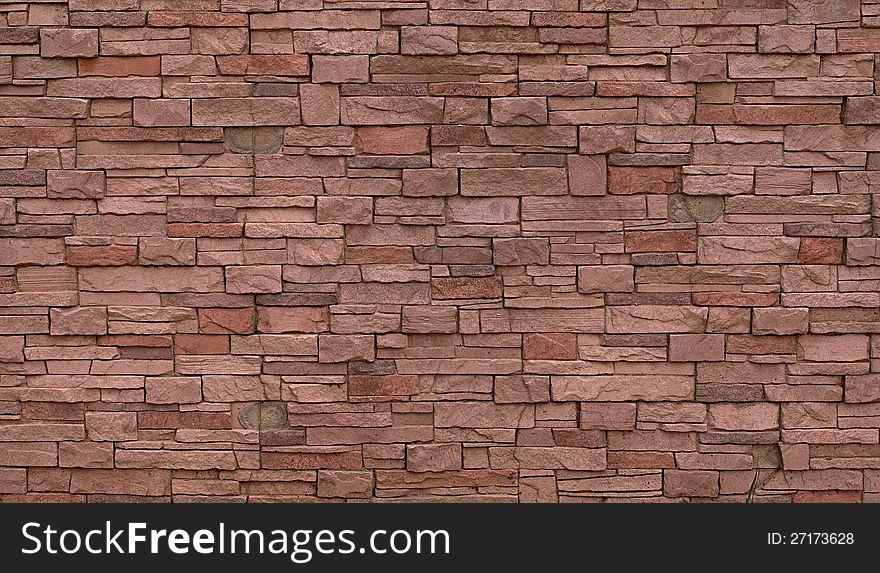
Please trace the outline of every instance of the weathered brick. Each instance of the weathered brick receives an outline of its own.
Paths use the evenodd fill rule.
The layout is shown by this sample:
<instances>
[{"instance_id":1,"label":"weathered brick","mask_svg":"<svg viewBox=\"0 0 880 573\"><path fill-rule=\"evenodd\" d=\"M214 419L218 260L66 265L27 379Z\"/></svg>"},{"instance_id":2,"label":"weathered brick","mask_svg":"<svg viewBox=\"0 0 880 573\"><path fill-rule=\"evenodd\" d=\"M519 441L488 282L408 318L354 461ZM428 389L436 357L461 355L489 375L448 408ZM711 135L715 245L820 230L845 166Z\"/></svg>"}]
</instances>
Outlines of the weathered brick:
<instances>
[{"instance_id":1,"label":"weathered brick","mask_svg":"<svg viewBox=\"0 0 880 573\"><path fill-rule=\"evenodd\" d=\"M688 361L724 361L724 334L671 334L669 341L669 360L673 362Z\"/></svg>"},{"instance_id":2,"label":"weathered brick","mask_svg":"<svg viewBox=\"0 0 880 573\"><path fill-rule=\"evenodd\" d=\"M657 401L662 400L687 400L693 396L694 388L693 378L685 376L602 375L600 376L552 376L551 381L551 395L555 401L606 401L611 402L639 400Z\"/></svg>"},{"instance_id":3,"label":"weathered brick","mask_svg":"<svg viewBox=\"0 0 880 573\"><path fill-rule=\"evenodd\" d=\"M636 405L632 403L590 402L584 402L579 405L580 417L580 428L591 430L630 430L635 428L636 420Z\"/></svg>"},{"instance_id":4,"label":"weathered brick","mask_svg":"<svg viewBox=\"0 0 880 573\"><path fill-rule=\"evenodd\" d=\"M526 360L577 360L577 335L568 333L528 333L523 336L523 355Z\"/></svg>"},{"instance_id":5,"label":"weathered brick","mask_svg":"<svg viewBox=\"0 0 880 573\"><path fill-rule=\"evenodd\" d=\"M90 29L59 29L47 28L40 30L40 44L42 57L48 58L69 57L79 57L90 58L98 55L98 30Z\"/></svg>"},{"instance_id":6,"label":"weathered brick","mask_svg":"<svg viewBox=\"0 0 880 573\"><path fill-rule=\"evenodd\" d=\"M178 404L199 403L202 398L202 385L200 377L151 377L146 380L145 390L147 403L162 404Z\"/></svg>"},{"instance_id":7,"label":"weathered brick","mask_svg":"<svg viewBox=\"0 0 880 573\"><path fill-rule=\"evenodd\" d=\"M97 171L79 171L65 170L61 171L51 170L48 174L48 196L53 198L72 199L94 199L103 197L105 193L105 177L103 172Z\"/></svg>"},{"instance_id":8,"label":"weathered brick","mask_svg":"<svg viewBox=\"0 0 880 573\"><path fill-rule=\"evenodd\" d=\"M253 265L249 266L230 266L225 269L226 292L239 294L244 293L276 293L282 291L282 269L280 265Z\"/></svg>"},{"instance_id":9,"label":"weathered brick","mask_svg":"<svg viewBox=\"0 0 880 573\"><path fill-rule=\"evenodd\" d=\"M456 427L465 428L491 428L502 427L525 428L534 427L534 406L518 404L498 404L471 402L461 402L452 404L444 403L439 403L435 405L434 421L435 427L440 428Z\"/></svg>"},{"instance_id":10,"label":"weathered brick","mask_svg":"<svg viewBox=\"0 0 880 573\"><path fill-rule=\"evenodd\" d=\"M670 62L670 78L672 82L718 82L725 81L727 77L727 58L725 54L685 54L681 55L672 55Z\"/></svg>"},{"instance_id":11,"label":"weathered brick","mask_svg":"<svg viewBox=\"0 0 880 573\"><path fill-rule=\"evenodd\" d=\"M319 497L358 498L369 498L373 493L374 481L372 472L367 471L325 470L318 471L317 486L317 493Z\"/></svg>"},{"instance_id":12,"label":"weathered brick","mask_svg":"<svg viewBox=\"0 0 880 573\"><path fill-rule=\"evenodd\" d=\"M457 444L409 444L406 448L406 462L407 470L413 472L433 472L458 470L462 468L462 448Z\"/></svg>"},{"instance_id":13,"label":"weathered brick","mask_svg":"<svg viewBox=\"0 0 880 573\"><path fill-rule=\"evenodd\" d=\"M167 99L135 99L133 111L134 124L138 126L151 127L180 126L190 126L190 104L189 100Z\"/></svg>"},{"instance_id":14,"label":"weathered brick","mask_svg":"<svg viewBox=\"0 0 880 573\"><path fill-rule=\"evenodd\" d=\"M355 142L356 146L362 153L384 155L405 155L426 153L428 149L428 128L415 126L413 127L362 127L357 129Z\"/></svg>"},{"instance_id":15,"label":"weathered brick","mask_svg":"<svg viewBox=\"0 0 880 573\"><path fill-rule=\"evenodd\" d=\"M754 308L753 313L752 329L755 334L787 335L792 334L805 334L808 330L808 321L809 308L793 308L789 309L779 308Z\"/></svg>"},{"instance_id":16,"label":"weathered brick","mask_svg":"<svg viewBox=\"0 0 880 573\"><path fill-rule=\"evenodd\" d=\"M669 497L716 497L719 492L719 473L715 471L698 471L664 470L664 493Z\"/></svg>"},{"instance_id":17,"label":"weathered brick","mask_svg":"<svg viewBox=\"0 0 880 573\"><path fill-rule=\"evenodd\" d=\"M453 26L438 26L402 26L401 31L401 53L425 55L436 54L455 54L458 50L457 28Z\"/></svg>"},{"instance_id":18,"label":"weathered brick","mask_svg":"<svg viewBox=\"0 0 880 573\"><path fill-rule=\"evenodd\" d=\"M778 405L761 403L753 404L711 404L709 408L709 423L712 428L733 431L759 431L776 429L779 425L779 410Z\"/></svg>"},{"instance_id":19,"label":"weathered brick","mask_svg":"<svg viewBox=\"0 0 880 573\"><path fill-rule=\"evenodd\" d=\"M50 313L51 333L55 335L70 335L83 334L96 335L107 334L107 309L102 307L82 307L69 309L52 309Z\"/></svg>"},{"instance_id":20,"label":"weathered brick","mask_svg":"<svg viewBox=\"0 0 880 573\"><path fill-rule=\"evenodd\" d=\"M264 126L300 124L300 111L299 102L296 98L280 97L268 97L264 98L232 98L198 99L192 101L192 126Z\"/></svg>"},{"instance_id":21,"label":"weathered brick","mask_svg":"<svg viewBox=\"0 0 880 573\"><path fill-rule=\"evenodd\" d=\"M632 266L624 265L609 265L607 266L584 266L578 268L578 290L587 293L622 292L632 292L634 288L634 270Z\"/></svg>"},{"instance_id":22,"label":"weathered brick","mask_svg":"<svg viewBox=\"0 0 880 573\"><path fill-rule=\"evenodd\" d=\"M375 350L374 337L367 335L321 335L318 340L318 354L320 362L346 362L351 360L368 361L373 361L375 357Z\"/></svg>"},{"instance_id":23,"label":"weathered brick","mask_svg":"<svg viewBox=\"0 0 880 573\"><path fill-rule=\"evenodd\" d=\"M114 494L148 496L157 496L170 494L171 489L171 471L159 469L140 469L136 470L128 469L75 469L71 471L70 488L70 493L101 494Z\"/></svg>"},{"instance_id":24,"label":"weathered brick","mask_svg":"<svg viewBox=\"0 0 880 573\"><path fill-rule=\"evenodd\" d=\"M85 422L88 438L93 441L121 441L136 440L138 435L137 420L137 414L133 412L87 412L85 416Z\"/></svg>"},{"instance_id":25,"label":"weathered brick","mask_svg":"<svg viewBox=\"0 0 880 573\"><path fill-rule=\"evenodd\" d=\"M832 362L848 362L868 359L868 337L860 334L844 334L842 335L803 335L798 338L798 356L804 360L819 362L827 361Z\"/></svg>"}]
</instances>

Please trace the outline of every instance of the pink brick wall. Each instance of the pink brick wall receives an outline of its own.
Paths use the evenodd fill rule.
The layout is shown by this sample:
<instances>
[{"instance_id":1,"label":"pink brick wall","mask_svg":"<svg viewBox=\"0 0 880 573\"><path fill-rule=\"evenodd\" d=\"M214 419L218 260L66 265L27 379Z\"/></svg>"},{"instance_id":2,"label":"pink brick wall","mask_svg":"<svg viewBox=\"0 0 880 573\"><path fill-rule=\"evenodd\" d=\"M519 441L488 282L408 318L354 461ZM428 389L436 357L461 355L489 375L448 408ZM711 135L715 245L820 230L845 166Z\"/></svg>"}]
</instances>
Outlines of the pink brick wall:
<instances>
[{"instance_id":1,"label":"pink brick wall","mask_svg":"<svg viewBox=\"0 0 880 573\"><path fill-rule=\"evenodd\" d=\"M589 501L695 499L741 501L760 467L758 498L776 501L880 501L880 202L880 97L875 96L875 54L880 51L880 3L852 0L403 0L388 3L335 0L0 0L0 500L341 500L359 498L461 501Z\"/></svg>"}]
</instances>

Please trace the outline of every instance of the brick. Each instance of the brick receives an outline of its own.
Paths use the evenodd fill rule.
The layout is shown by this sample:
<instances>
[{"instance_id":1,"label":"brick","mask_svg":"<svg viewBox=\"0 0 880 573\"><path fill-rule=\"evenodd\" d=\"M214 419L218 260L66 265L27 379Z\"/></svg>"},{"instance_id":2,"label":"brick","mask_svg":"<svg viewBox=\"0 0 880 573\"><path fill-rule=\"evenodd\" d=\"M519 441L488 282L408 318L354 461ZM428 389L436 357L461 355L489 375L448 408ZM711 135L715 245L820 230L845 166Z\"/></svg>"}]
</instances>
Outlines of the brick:
<instances>
[{"instance_id":1,"label":"brick","mask_svg":"<svg viewBox=\"0 0 880 573\"><path fill-rule=\"evenodd\" d=\"M677 432L669 432L661 430L636 430L631 432L610 432L608 436L608 446L610 450L653 451L692 451L696 448L695 435L691 433Z\"/></svg>"},{"instance_id":2,"label":"brick","mask_svg":"<svg viewBox=\"0 0 880 573\"><path fill-rule=\"evenodd\" d=\"M698 471L664 470L664 494L671 497L716 497L719 492L719 475L717 471Z\"/></svg>"},{"instance_id":3,"label":"brick","mask_svg":"<svg viewBox=\"0 0 880 573\"><path fill-rule=\"evenodd\" d=\"M815 55L761 54L730 54L728 58L728 70L731 78L804 78L818 75L819 69L819 57Z\"/></svg>"},{"instance_id":4,"label":"brick","mask_svg":"<svg viewBox=\"0 0 880 573\"><path fill-rule=\"evenodd\" d=\"M462 466L462 448L457 444L408 444L406 448L406 462L407 470L411 472L435 472L460 470Z\"/></svg>"},{"instance_id":5,"label":"brick","mask_svg":"<svg viewBox=\"0 0 880 573\"><path fill-rule=\"evenodd\" d=\"M248 293L276 293L282 291L282 269L280 265L252 265L248 266L230 266L225 268L226 292L239 294Z\"/></svg>"},{"instance_id":6,"label":"brick","mask_svg":"<svg viewBox=\"0 0 880 573\"><path fill-rule=\"evenodd\" d=\"M13 466L26 467L30 466L41 467L52 467L57 465L58 461L58 447L56 443L48 442L18 442L4 441L3 448L0 448L0 467L5 466Z\"/></svg>"},{"instance_id":7,"label":"brick","mask_svg":"<svg viewBox=\"0 0 880 573\"><path fill-rule=\"evenodd\" d=\"M454 404L439 403L435 405L434 421L435 427L440 428L456 427L465 428L491 428L502 427L525 428L534 427L534 410L532 406L515 404L503 404L499 405L474 402L462 402Z\"/></svg>"},{"instance_id":8,"label":"brick","mask_svg":"<svg viewBox=\"0 0 880 573\"><path fill-rule=\"evenodd\" d=\"M95 93L100 93L106 97L123 98L158 98L161 94L161 84L158 78L146 78L142 77L120 78L90 77L86 78L70 78L51 80L47 89L47 95L62 98L85 97Z\"/></svg>"},{"instance_id":9,"label":"brick","mask_svg":"<svg viewBox=\"0 0 880 573\"><path fill-rule=\"evenodd\" d=\"M0 359L0 363L24 363L25 336L0 336Z\"/></svg>"},{"instance_id":10,"label":"brick","mask_svg":"<svg viewBox=\"0 0 880 573\"><path fill-rule=\"evenodd\" d=\"M124 77L129 76L159 76L161 72L161 56L150 56L110 57L98 57L79 60L79 75L86 76Z\"/></svg>"},{"instance_id":11,"label":"brick","mask_svg":"<svg viewBox=\"0 0 880 573\"><path fill-rule=\"evenodd\" d=\"M433 26L402 26L401 31L401 54L431 55L440 54L455 54L458 50L458 28L451 26Z\"/></svg>"},{"instance_id":12,"label":"brick","mask_svg":"<svg viewBox=\"0 0 880 573\"><path fill-rule=\"evenodd\" d=\"M784 470L805 470L809 469L809 446L806 444L780 444L780 448Z\"/></svg>"},{"instance_id":13,"label":"brick","mask_svg":"<svg viewBox=\"0 0 880 573\"><path fill-rule=\"evenodd\" d=\"M367 82L369 78L369 57L365 55L316 55L311 58L313 63L312 78L314 82L345 83L354 83Z\"/></svg>"},{"instance_id":14,"label":"brick","mask_svg":"<svg viewBox=\"0 0 880 573\"><path fill-rule=\"evenodd\" d=\"M418 98L411 96L390 96L386 97L364 96L342 98L342 122L348 125L372 125L395 124L402 125L413 124L438 123L442 122L443 104L442 98Z\"/></svg>"},{"instance_id":15,"label":"brick","mask_svg":"<svg viewBox=\"0 0 880 573\"><path fill-rule=\"evenodd\" d=\"M169 495L171 486L171 472L167 470L148 469L140 470L75 469L71 471L70 486L71 493L100 494L113 494L147 496Z\"/></svg>"},{"instance_id":16,"label":"brick","mask_svg":"<svg viewBox=\"0 0 880 573\"><path fill-rule=\"evenodd\" d=\"M669 342L669 360L673 362L688 361L724 361L724 335L720 334L671 334Z\"/></svg>"},{"instance_id":17,"label":"brick","mask_svg":"<svg viewBox=\"0 0 880 573\"><path fill-rule=\"evenodd\" d=\"M142 265L194 265L196 261L196 239L188 238L179 239L156 237L143 237L139 239L138 262Z\"/></svg>"},{"instance_id":18,"label":"brick","mask_svg":"<svg viewBox=\"0 0 880 573\"><path fill-rule=\"evenodd\" d=\"M592 402L584 402L579 405L580 417L580 428L590 430L629 430L634 429L636 422L636 404L606 402L602 403Z\"/></svg>"},{"instance_id":19,"label":"brick","mask_svg":"<svg viewBox=\"0 0 880 573\"><path fill-rule=\"evenodd\" d=\"M64 468L113 468L113 444L93 442L61 442L58 446L58 466Z\"/></svg>"},{"instance_id":20,"label":"brick","mask_svg":"<svg viewBox=\"0 0 880 573\"><path fill-rule=\"evenodd\" d=\"M670 62L670 78L672 82L721 82L727 80L727 58L725 54L684 54L682 55L672 55Z\"/></svg>"},{"instance_id":21,"label":"brick","mask_svg":"<svg viewBox=\"0 0 880 573\"><path fill-rule=\"evenodd\" d=\"M497 277L458 277L456 278L436 278L431 281L431 287L432 297L436 299L464 299L497 298L502 296L502 283Z\"/></svg>"},{"instance_id":22,"label":"brick","mask_svg":"<svg viewBox=\"0 0 880 573\"><path fill-rule=\"evenodd\" d=\"M319 497L364 498L370 497L373 493L374 481L372 472L366 471L322 470L318 472L317 493Z\"/></svg>"},{"instance_id":23,"label":"brick","mask_svg":"<svg viewBox=\"0 0 880 573\"><path fill-rule=\"evenodd\" d=\"M366 224L372 223L373 217L373 200L368 197L319 197L317 203L317 219L319 223Z\"/></svg>"},{"instance_id":24,"label":"brick","mask_svg":"<svg viewBox=\"0 0 880 573\"><path fill-rule=\"evenodd\" d=\"M490 463L492 467L501 468L513 467L526 469L545 468L586 471L603 469L606 465L605 449L558 447L526 447L504 448L490 448Z\"/></svg>"},{"instance_id":25,"label":"brick","mask_svg":"<svg viewBox=\"0 0 880 573\"><path fill-rule=\"evenodd\" d=\"M699 332L703 330L708 314L708 310L699 308L653 305L643 305L639 306L628 306L608 307L607 312L608 327L606 332L613 333L636 333L669 332L678 333Z\"/></svg>"},{"instance_id":26,"label":"brick","mask_svg":"<svg viewBox=\"0 0 880 573\"><path fill-rule=\"evenodd\" d=\"M610 265L597 267L583 266L578 268L578 291L586 293L625 292L634 292L634 270L632 266L626 265Z\"/></svg>"},{"instance_id":27,"label":"brick","mask_svg":"<svg viewBox=\"0 0 880 573\"><path fill-rule=\"evenodd\" d=\"M666 400L674 401L687 399L693 395L694 388L693 379L687 376L600 375L602 376L555 376L551 378L551 394L554 401L597 401L620 402L636 400L647 400L651 401Z\"/></svg>"},{"instance_id":28,"label":"brick","mask_svg":"<svg viewBox=\"0 0 880 573\"><path fill-rule=\"evenodd\" d=\"M239 28L214 29L209 28L192 28L191 37L192 53L217 55L224 54L242 54L248 49L249 34L247 29Z\"/></svg>"},{"instance_id":29,"label":"brick","mask_svg":"<svg viewBox=\"0 0 880 573\"><path fill-rule=\"evenodd\" d=\"M458 193L459 183L458 171L454 169L404 169L402 179L402 191L404 196L443 196L454 195Z\"/></svg>"},{"instance_id":30,"label":"brick","mask_svg":"<svg viewBox=\"0 0 880 573\"><path fill-rule=\"evenodd\" d=\"M145 388L146 394L146 402L156 404L187 404L200 402L202 398L202 383L198 377L158 377L147 379Z\"/></svg>"},{"instance_id":31,"label":"brick","mask_svg":"<svg viewBox=\"0 0 880 573\"><path fill-rule=\"evenodd\" d=\"M201 393L206 401L215 402L236 402L261 401L266 399L266 389L259 377L243 375L206 375L202 377ZM198 388L194 382L188 382L185 389L179 385L175 391L182 394L182 399L197 399ZM178 381L168 378L167 383L172 384ZM242 419L241 413L238 420ZM187 394L192 395L187 398Z\"/></svg>"},{"instance_id":32,"label":"brick","mask_svg":"<svg viewBox=\"0 0 880 573\"><path fill-rule=\"evenodd\" d=\"M842 0L838 2L832 2L828 0L792 0L788 3L789 13L788 21L795 24L818 24L842 22L858 20L860 15L859 2L852 0Z\"/></svg>"},{"instance_id":33,"label":"brick","mask_svg":"<svg viewBox=\"0 0 880 573\"><path fill-rule=\"evenodd\" d=\"M375 346L373 336L363 335L321 335L318 340L318 354L320 362L346 362L351 360L370 361L375 360Z\"/></svg>"},{"instance_id":34,"label":"brick","mask_svg":"<svg viewBox=\"0 0 880 573\"><path fill-rule=\"evenodd\" d=\"M608 189L607 170L605 157L600 155L586 156L572 156L568 157L567 163L568 171L568 182L569 192L573 195L604 195Z\"/></svg>"},{"instance_id":35,"label":"brick","mask_svg":"<svg viewBox=\"0 0 880 573\"><path fill-rule=\"evenodd\" d=\"M448 487L502 487L509 486L515 482L515 471L503 470L473 469L447 473L441 477L427 473L408 472L401 470L385 470L377 471L377 485L384 488L399 488L418 489L431 488L441 485Z\"/></svg>"},{"instance_id":36,"label":"brick","mask_svg":"<svg viewBox=\"0 0 880 573\"><path fill-rule=\"evenodd\" d=\"M73 144L74 130L70 128L60 127L56 128L26 127L20 127L12 128L4 127L0 129L0 135L8 145L29 146L33 144L58 146L63 147L71 146Z\"/></svg>"},{"instance_id":37,"label":"brick","mask_svg":"<svg viewBox=\"0 0 880 573\"><path fill-rule=\"evenodd\" d=\"M401 322L401 328L404 333L452 333L458 330L458 311L454 308L407 306L402 309Z\"/></svg>"},{"instance_id":38,"label":"brick","mask_svg":"<svg viewBox=\"0 0 880 573\"><path fill-rule=\"evenodd\" d=\"M418 392L416 375L395 375L378 376L362 375L353 375L349 377L349 395L353 397L359 396L384 399L384 398L413 395Z\"/></svg>"},{"instance_id":39,"label":"brick","mask_svg":"<svg viewBox=\"0 0 880 573\"><path fill-rule=\"evenodd\" d=\"M545 98L531 97L518 97L514 98L496 98L491 100L492 124L497 125L542 125L547 123L547 104Z\"/></svg>"},{"instance_id":40,"label":"brick","mask_svg":"<svg viewBox=\"0 0 880 573\"><path fill-rule=\"evenodd\" d=\"M495 376L495 403L537 403L548 402L550 395L549 377L543 376L509 375L511 376Z\"/></svg>"},{"instance_id":41,"label":"brick","mask_svg":"<svg viewBox=\"0 0 880 573\"><path fill-rule=\"evenodd\" d=\"M495 265L512 266L535 264L549 264L550 246L547 240L539 238L513 238L509 239L493 239L492 261Z\"/></svg>"},{"instance_id":42,"label":"brick","mask_svg":"<svg viewBox=\"0 0 880 573\"><path fill-rule=\"evenodd\" d=\"M80 289L99 292L118 290L133 292L222 292L223 279L220 269L208 267L185 267L169 268L155 267L148 270L132 266L123 267L84 268L80 272Z\"/></svg>"},{"instance_id":43,"label":"brick","mask_svg":"<svg viewBox=\"0 0 880 573\"><path fill-rule=\"evenodd\" d=\"M855 472L851 470L842 470L830 469L828 470L800 471L791 471L781 472L767 481L762 487L766 490L787 489L806 489L810 490L823 489L851 490L862 488L863 478L860 472Z\"/></svg>"},{"instance_id":44,"label":"brick","mask_svg":"<svg viewBox=\"0 0 880 573\"><path fill-rule=\"evenodd\" d=\"M267 97L263 98L232 98L198 99L192 101L192 126L267 126L292 124L299 124L300 111L299 102L296 98L279 97Z\"/></svg>"},{"instance_id":45,"label":"brick","mask_svg":"<svg viewBox=\"0 0 880 573\"><path fill-rule=\"evenodd\" d=\"M778 429L779 409L775 404L757 403L755 404L710 404L709 409L709 423L712 428L731 431L757 431Z\"/></svg>"},{"instance_id":46,"label":"brick","mask_svg":"<svg viewBox=\"0 0 880 573\"><path fill-rule=\"evenodd\" d=\"M132 246L117 245L91 247L85 246L72 246L67 248L67 264L73 266L120 266L134 264L137 258L137 248Z\"/></svg>"},{"instance_id":47,"label":"brick","mask_svg":"<svg viewBox=\"0 0 880 573\"><path fill-rule=\"evenodd\" d=\"M59 171L53 170L48 172L48 196L53 198L74 199L89 199L100 198L105 195L105 177L103 172L97 171Z\"/></svg>"},{"instance_id":48,"label":"brick","mask_svg":"<svg viewBox=\"0 0 880 573\"><path fill-rule=\"evenodd\" d=\"M567 177L564 170L551 168L535 168L517 169L501 168L495 169L463 169L460 173L460 189L462 195L471 196L511 196L561 194L565 193L567 189Z\"/></svg>"},{"instance_id":49,"label":"brick","mask_svg":"<svg viewBox=\"0 0 880 573\"><path fill-rule=\"evenodd\" d=\"M808 318L809 308L793 308L789 309L777 308L755 308L753 312L752 331L756 334L787 335L792 334L805 334L808 330L809 322Z\"/></svg>"},{"instance_id":50,"label":"brick","mask_svg":"<svg viewBox=\"0 0 880 573\"><path fill-rule=\"evenodd\" d=\"M634 231L626 233L625 244L627 252L634 253L685 252L697 250L696 234L688 230L683 231Z\"/></svg>"},{"instance_id":51,"label":"brick","mask_svg":"<svg viewBox=\"0 0 880 573\"><path fill-rule=\"evenodd\" d=\"M40 29L40 38L41 56L47 58L70 57L82 57L89 58L98 55L98 30L90 29L47 29Z\"/></svg>"},{"instance_id":52,"label":"brick","mask_svg":"<svg viewBox=\"0 0 880 573\"><path fill-rule=\"evenodd\" d=\"M845 401L852 403L864 403L880 401L880 376L873 374L866 374L864 375L847 375L845 378Z\"/></svg>"},{"instance_id":53,"label":"brick","mask_svg":"<svg viewBox=\"0 0 880 573\"><path fill-rule=\"evenodd\" d=\"M69 309L51 309L50 314L51 334L56 335L100 335L107 334L107 309L103 307L81 307Z\"/></svg>"},{"instance_id":54,"label":"brick","mask_svg":"<svg viewBox=\"0 0 880 573\"><path fill-rule=\"evenodd\" d=\"M579 126L579 152L583 154L596 154L614 152L635 152L635 140L636 130L630 126L620 126L616 125L608 126Z\"/></svg>"},{"instance_id":55,"label":"brick","mask_svg":"<svg viewBox=\"0 0 880 573\"><path fill-rule=\"evenodd\" d=\"M759 51L764 52L805 53L812 51L814 40L814 28L810 26L794 26L777 25L773 26L760 26L758 33L758 45Z\"/></svg>"},{"instance_id":56,"label":"brick","mask_svg":"<svg viewBox=\"0 0 880 573\"><path fill-rule=\"evenodd\" d=\"M85 422L88 438L93 441L125 441L136 440L138 436L137 417L136 412L87 412L85 416Z\"/></svg>"},{"instance_id":57,"label":"brick","mask_svg":"<svg viewBox=\"0 0 880 573\"><path fill-rule=\"evenodd\" d=\"M174 340L174 349L176 354L227 354L229 351L229 342L228 337L221 335L178 334Z\"/></svg>"},{"instance_id":58,"label":"brick","mask_svg":"<svg viewBox=\"0 0 880 573\"><path fill-rule=\"evenodd\" d=\"M339 124L340 102L338 90L335 86L315 84L303 84L299 88L303 125L335 125Z\"/></svg>"},{"instance_id":59,"label":"brick","mask_svg":"<svg viewBox=\"0 0 880 573\"><path fill-rule=\"evenodd\" d=\"M760 237L701 237L698 241L698 260L705 264L724 264L779 263L796 262L798 252L799 242L797 238L779 237L774 238Z\"/></svg>"},{"instance_id":60,"label":"brick","mask_svg":"<svg viewBox=\"0 0 880 573\"><path fill-rule=\"evenodd\" d=\"M528 333L523 336L523 355L526 360L577 360L577 335L568 333Z\"/></svg>"},{"instance_id":61,"label":"brick","mask_svg":"<svg viewBox=\"0 0 880 573\"><path fill-rule=\"evenodd\" d=\"M837 362L851 362L868 359L868 336L857 334L844 334L842 335L803 335L798 338L798 356L804 360L820 362L826 361Z\"/></svg>"},{"instance_id":62,"label":"brick","mask_svg":"<svg viewBox=\"0 0 880 573\"><path fill-rule=\"evenodd\" d=\"M148 127L185 126L190 125L190 104L189 100L165 99L134 99L134 125Z\"/></svg>"},{"instance_id":63,"label":"brick","mask_svg":"<svg viewBox=\"0 0 880 573\"><path fill-rule=\"evenodd\" d=\"M510 223L518 220L519 204L515 198L473 198L458 197L447 200L447 220L456 223L476 223L497 224Z\"/></svg>"},{"instance_id":64,"label":"brick","mask_svg":"<svg viewBox=\"0 0 880 573\"><path fill-rule=\"evenodd\" d=\"M880 259L880 241L870 238L851 238L846 240L846 261L848 265L855 265L859 266L876 264Z\"/></svg>"},{"instance_id":65,"label":"brick","mask_svg":"<svg viewBox=\"0 0 880 573\"><path fill-rule=\"evenodd\" d=\"M322 332L326 330L328 321L328 314L326 309L318 307L259 307L257 314L257 328L258 332L271 333L302 332L307 333Z\"/></svg>"},{"instance_id":66,"label":"brick","mask_svg":"<svg viewBox=\"0 0 880 573\"><path fill-rule=\"evenodd\" d=\"M428 129L420 126L414 127L361 127L356 130L356 146L362 153L384 155L406 155L427 153L428 149Z\"/></svg>"},{"instance_id":67,"label":"brick","mask_svg":"<svg viewBox=\"0 0 880 573\"><path fill-rule=\"evenodd\" d=\"M207 308L198 310L198 319L200 332L208 334L246 334L254 331L254 310L251 308Z\"/></svg>"}]
</instances>

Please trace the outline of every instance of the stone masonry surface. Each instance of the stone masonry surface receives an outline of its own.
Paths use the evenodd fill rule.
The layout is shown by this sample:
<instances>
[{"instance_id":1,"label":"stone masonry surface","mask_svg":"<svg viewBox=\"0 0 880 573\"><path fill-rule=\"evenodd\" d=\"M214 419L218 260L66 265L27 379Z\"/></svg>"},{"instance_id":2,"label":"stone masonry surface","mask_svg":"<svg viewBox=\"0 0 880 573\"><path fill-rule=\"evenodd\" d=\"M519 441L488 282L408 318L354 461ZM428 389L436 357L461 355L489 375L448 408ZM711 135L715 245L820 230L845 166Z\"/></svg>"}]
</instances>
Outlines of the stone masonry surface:
<instances>
[{"instance_id":1,"label":"stone masonry surface","mask_svg":"<svg viewBox=\"0 0 880 573\"><path fill-rule=\"evenodd\" d=\"M0 501L687 501L743 501L757 470L757 501L880 501L880 94L880 1L852 0L0 0Z\"/></svg>"}]
</instances>

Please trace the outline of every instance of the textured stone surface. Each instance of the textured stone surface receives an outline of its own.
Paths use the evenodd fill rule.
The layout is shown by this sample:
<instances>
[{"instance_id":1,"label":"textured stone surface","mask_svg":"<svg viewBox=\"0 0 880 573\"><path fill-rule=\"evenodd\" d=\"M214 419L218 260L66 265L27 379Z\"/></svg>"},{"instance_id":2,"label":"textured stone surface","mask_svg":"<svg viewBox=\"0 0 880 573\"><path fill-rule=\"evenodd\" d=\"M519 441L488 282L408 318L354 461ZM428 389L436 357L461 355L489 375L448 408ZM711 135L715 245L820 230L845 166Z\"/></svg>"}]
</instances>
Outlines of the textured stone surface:
<instances>
[{"instance_id":1,"label":"textured stone surface","mask_svg":"<svg viewBox=\"0 0 880 573\"><path fill-rule=\"evenodd\" d=\"M756 498L769 501L877 501L880 396L880 104L876 86L880 9L868 0L460 0L369 2L266 0L6 1L0 17L0 501L270 501L744 501L755 468L761 469Z\"/></svg>"}]
</instances>

